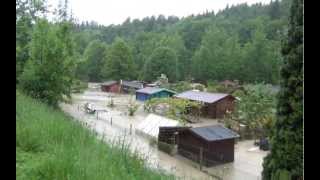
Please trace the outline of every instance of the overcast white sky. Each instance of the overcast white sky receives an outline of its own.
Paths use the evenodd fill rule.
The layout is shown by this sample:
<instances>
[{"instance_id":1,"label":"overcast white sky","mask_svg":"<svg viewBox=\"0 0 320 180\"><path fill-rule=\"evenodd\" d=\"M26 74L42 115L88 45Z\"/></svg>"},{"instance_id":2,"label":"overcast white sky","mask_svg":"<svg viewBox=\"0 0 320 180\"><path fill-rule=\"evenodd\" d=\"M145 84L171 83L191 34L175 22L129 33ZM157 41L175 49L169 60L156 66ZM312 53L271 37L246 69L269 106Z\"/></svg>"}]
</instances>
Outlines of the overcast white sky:
<instances>
[{"instance_id":1,"label":"overcast white sky","mask_svg":"<svg viewBox=\"0 0 320 180\"><path fill-rule=\"evenodd\" d=\"M248 5L260 2L264 4L270 2L270 0L69 0L69 8L71 8L75 17L80 21L92 21L92 20L104 25L116 24L120 24L125 21L128 16L131 20L136 18L141 19L147 16L149 16L162 14L166 16L174 15L179 17L184 17L192 14L196 14L204 12L207 10L211 11L212 9L216 12L226 7L228 3L230 7L233 4L237 4L247 2ZM48 0L48 4L53 4L51 5L56 6L60 0Z\"/></svg>"}]
</instances>

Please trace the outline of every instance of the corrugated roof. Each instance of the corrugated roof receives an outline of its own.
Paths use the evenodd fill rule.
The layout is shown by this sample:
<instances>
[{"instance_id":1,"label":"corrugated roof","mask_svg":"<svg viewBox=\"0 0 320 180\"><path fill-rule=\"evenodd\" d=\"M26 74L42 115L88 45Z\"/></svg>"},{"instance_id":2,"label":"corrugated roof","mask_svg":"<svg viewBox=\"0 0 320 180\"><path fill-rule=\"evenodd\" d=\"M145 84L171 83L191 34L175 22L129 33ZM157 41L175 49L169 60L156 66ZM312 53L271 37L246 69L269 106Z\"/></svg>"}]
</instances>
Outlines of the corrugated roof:
<instances>
[{"instance_id":1,"label":"corrugated roof","mask_svg":"<svg viewBox=\"0 0 320 180\"><path fill-rule=\"evenodd\" d=\"M100 85L108 86L114 84L118 83L116 82L118 81L108 81L104 82Z\"/></svg>"},{"instance_id":2,"label":"corrugated roof","mask_svg":"<svg viewBox=\"0 0 320 180\"><path fill-rule=\"evenodd\" d=\"M173 127L179 125L179 122L171 119L153 114L149 114L137 127L136 129L142 133L143 133L152 137L158 138L157 137L159 133L159 127L163 127L164 126L169 127Z\"/></svg>"},{"instance_id":3,"label":"corrugated roof","mask_svg":"<svg viewBox=\"0 0 320 180\"><path fill-rule=\"evenodd\" d=\"M137 88L138 89L139 88L143 88L143 83L138 82L134 81L122 81L122 85L130 87Z\"/></svg>"},{"instance_id":4,"label":"corrugated roof","mask_svg":"<svg viewBox=\"0 0 320 180\"><path fill-rule=\"evenodd\" d=\"M221 99L229 95L230 94L218 93L212 93L197 91L189 90L191 91L186 91L182 93L175 95L175 97L186 99L197 101L208 103L213 103L220 100Z\"/></svg>"},{"instance_id":5,"label":"corrugated roof","mask_svg":"<svg viewBox=\"0 0 320 180\"><path fill-rule=\"evenodd\" d=\"M191 128L190 130L194 133L206 140L209 141L215 141L219 140L230 139L239 137L239 135L235 132L220 125L213 125L215 126L210 126Z\"/></svg>"},{"instance_id":6,"label":"corrugated roof","mask_svg":"<svg viewBox=\"0 0 320 180\"><path fill-rule=\"evenodd\" d=\"M145 87L147 88L143 88L136 91L137 92L147 94L152 94L162 91L166 91L170 92L174 94L176 92L167 89L154 87Z\"/></svg>"}]
</instances>

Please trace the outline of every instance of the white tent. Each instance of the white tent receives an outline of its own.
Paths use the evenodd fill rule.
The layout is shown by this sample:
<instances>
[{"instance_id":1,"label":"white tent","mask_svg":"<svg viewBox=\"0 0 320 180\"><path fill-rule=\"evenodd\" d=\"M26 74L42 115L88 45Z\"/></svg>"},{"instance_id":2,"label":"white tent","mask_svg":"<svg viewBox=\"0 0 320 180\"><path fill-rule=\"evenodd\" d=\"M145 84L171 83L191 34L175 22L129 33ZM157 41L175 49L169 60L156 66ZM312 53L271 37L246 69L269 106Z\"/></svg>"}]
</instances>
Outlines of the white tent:
<instances>
[{"instance_id":1,"label":"white tent","mask_svg":"<svg viewBox=\"0 0 320 180\"><path fill-rule=\"evenodd\" d=\"M137 126L136 130L139 132L152 137L157 138L159 133L159 127L163 127L163 126L167 127L171 127L179 125L179 122L174 120L170 119L160 116L154 114L150 114Z\"/></svg>"}]
</instances>

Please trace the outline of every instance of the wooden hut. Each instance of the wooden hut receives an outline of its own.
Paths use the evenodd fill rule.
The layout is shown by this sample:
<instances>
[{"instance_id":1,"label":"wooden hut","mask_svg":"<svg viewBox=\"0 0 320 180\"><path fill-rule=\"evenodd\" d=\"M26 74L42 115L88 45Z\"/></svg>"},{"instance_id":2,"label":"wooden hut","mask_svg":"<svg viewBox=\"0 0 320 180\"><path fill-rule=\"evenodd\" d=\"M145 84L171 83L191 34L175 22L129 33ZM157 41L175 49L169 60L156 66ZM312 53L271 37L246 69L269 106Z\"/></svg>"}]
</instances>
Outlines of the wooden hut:
<instances>
[{"instance_id":1,"label":"wooden hut","mask_svg":"<svg viewBox=\"0 0 320 180\"><path fill-rule=\"evenodd\" d=\"M134 92L139 89L142 89L144 87L144 83L143 82L135 81L121 81L121 92L123 93L127 93Z\"/></svg>"},{"instance_id":2,"label":"wooden hut","mask_svg":"<svg viewBox=\"0 0 320 180\"><path fill-rule=\"evenodd\" d=\"M141 101L145 101L149 99L154 98L170 97L174 95L176 93L172 91L167 89L162 88L150 87L145 87L147 88L140 89L136 91L136 99Z\"/></svg>"},{"instance_id":3,"label":"wooden hut","mask_svg":"<svg viewBox=\"0 0 320 180\"><path fill-rule=\"evenodd\" d=\"M201 113L202 116L213 118L223 118L225 115L227 111L233 111L235 98L231 95L222 93L213 93L205 92L190 90L191 91L186 91L182 93L175 95L174 97L178 98L187 99L189 100L198 102L202 104Z\"/></svg>"},{"instance_id":4,"label":"wooden hut","mask_svg":"<svg viewBox=\"0 0 320 180\"><path fill-rule=\"evenodd\" d=\"M211 166L224 163L233 162L234 160L234 148L235 138L239 137L239 135L232 131L220 125L213 125L215 126L210 126L191 128L181 131L179 131L177 140L178 148L178 153L194 161L199 162L203 165L207 166Z\"/></svg>"},{"instance_id":5,"label":"wooden hut","mask_svg":"<svg viewBox=\"0 0 320 180\"><path fill-rule=\"evenodd\" d=\"M116 81L108 81L101 84L101 91L108 92L118 93L120 89L120 86L118 82Z\"/></svg>"}]
</instances>

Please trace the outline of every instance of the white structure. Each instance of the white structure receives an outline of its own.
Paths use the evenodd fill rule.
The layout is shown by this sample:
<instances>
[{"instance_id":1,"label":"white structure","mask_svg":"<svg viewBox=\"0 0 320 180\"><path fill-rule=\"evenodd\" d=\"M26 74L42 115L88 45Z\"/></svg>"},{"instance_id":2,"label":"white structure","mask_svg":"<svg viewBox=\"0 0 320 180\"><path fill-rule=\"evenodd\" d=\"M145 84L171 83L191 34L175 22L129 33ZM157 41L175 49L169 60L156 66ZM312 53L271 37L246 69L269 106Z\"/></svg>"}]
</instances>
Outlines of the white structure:
<instances>
[{"instance_id":1,"label":"white structure","mask_svg":"<svg viewBox=\"0 0 320 180\"><path fill-rule=\"evenodd\" d=\"M158 138L159 131L159 127L163 127L163 126L167 127L180 125L179 124L179 122L175 120L170 119L160 116L153 114L149 114L137 127L136 129L138 132L151 137L154 138Z\"/></svg>"}]
</instances>

